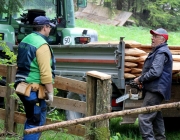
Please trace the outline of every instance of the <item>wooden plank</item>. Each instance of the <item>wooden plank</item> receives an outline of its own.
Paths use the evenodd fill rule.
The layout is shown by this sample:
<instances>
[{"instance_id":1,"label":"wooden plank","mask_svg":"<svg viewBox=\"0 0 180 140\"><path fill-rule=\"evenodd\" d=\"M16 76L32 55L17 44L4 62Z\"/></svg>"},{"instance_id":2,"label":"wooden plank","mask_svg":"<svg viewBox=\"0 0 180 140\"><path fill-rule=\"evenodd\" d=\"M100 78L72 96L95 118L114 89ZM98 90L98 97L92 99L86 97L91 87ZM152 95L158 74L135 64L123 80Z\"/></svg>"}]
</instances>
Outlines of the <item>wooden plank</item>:
<instances>
[{"instance_id":1,"label":"wooden plank","mask_svg":"<svg viewBox=\"0 0 180 140\"><path fill-rule=\"evenodd\" d=\"M0 76L6 77L7 73L7 65L0 64Z\"/></svg>"},{"instance_id":2,"label":"wooden plank","mask_svg":"<svg viewBox=\"0 0 180 140\"><path fill-rule=\"evenodd\" d=\"M86 112L86 102L76 100L65 98L54 96L54 98L53 102L52 107L55 107L66 110L69 110L82 113L85 114Z\"/></svg>"},{"instance_id":3,"label":"wooden plank","mask_svg":"<svg viewBox=\"0 0 180 140\"><path fill-rule=\"evenodd\" d=\"M73 125L75 126L71 126L63 129L62 131L66 132L67 133L79 136L84 136L85 134L85 130L84 125ZM15 122L20 124L24 124L26 120L26 115L24 113L16 112L15 112L14 116L14 120ZM4 121L5 111L6 110L1 109L0 110L0 119L3 119ZM61 121L51 121L51 119L47 118L46 121L46 125L56 123ZM59 129L54 129L54 131L59 131Z\"/></svg>"},{"instance_id":4,"label":"wooden plank","mask_svg":"<svg viewBox=\"0 0 180 140\"><path fill-rule=\"evenodd\" d=\"M9 65L7 66L7 70L6 83L7 81L6 88L7 88L6 93L6 98L5 107L6 111L5 118L5 130L9 132L14 132L15 130L14 116L15 106L15 99L11 98L11 96L14 92L14 89L9 86L9 84L13 83L15 80L16 69L16 65Z\"/></svg>"},{"instance_id":5,"label":"wooden plank","mask_svg":"<svg viewBox=\"0 0 180 140\"><path fill-rule=\"evenodd\" d=\"M132 14L132 12L123 11L117 10L115 10L115 14L114 19L119 21L119 23L120 21L119 26L123 26L125 22L129 19Z\"/></svg>"},{"instance_id":6,"label":"wooden plank","mask_svg":"<svg viewBox=\"0 0 180 140\"><path fill-rule=\"evenodd\" d=\"M6 86L0 86L0 97L5 97L6 90Z\"/></svg>"},{"instance_id":7,"label":"wooden plank","mask_svg":"<svg viewBox=\"0 0 180 140\"><path fill-rule=\"evenodd\" d=\"M88 84L87 88L86 103L87 101L86 111L87 109L86 113L86 117L89 116L97 115L96 114L96 99L97 83L97 79L88 75L87 76L87 86ZM90 130L88 130L95 127L95 123L87 123L85 124L86 128L86 135L85 139L88 140L94 140L95 138L95 136L90 134L89 133Z\"/></svg>"},{"instance_id":8,"label":"wooden plank","mask_svg":"<svg viewBox=\"0 0 180 140\"><path fill-rule=\"evenodd\" d=\"M104 24L108 24L116 26L119 25L117 26L122 26L129 18L132 14L132 12L123 11L117 10L113 10L113 13L112 10L106 7L104 7L99 5L91 4L93 3L88 3L87 7L82 10L79 10L79 11L75 13L76 17L77 18L81 18L86 19L92 22Z\"/></svg>"},{"instance_id":9,"label":"wooden plank","mask_svg":"<svg viewBox=\"0 0 180 140\"><path fill-rule=\"evenodd\" d=\"M66 133L71 134L78 136L82 136L82 138L85 134L85 129L84 125L79 124L77 125L70 126L62 129L57 128L53 130L56 131L61 131ZM61 121L51 121L51 119L47 118L46 121L46 125L55 123L59 122L63 122Z\"/></svg>"},{"instance_id":10,"label":"wooden plank","mask_svg":"<svg viewBox=\"0 0 180 140\"><path fill-rule=\"evenodd\" d=\"M89 71L86 73L89 77L90 76L103 80L110 79L111 77L112 76L101 72L95 71Z\"/></svg>"},{"instance_id":11,"label":"wooden plank","mask_svg":"<svg viewBox=\"0 0 180 140\"><path fill-rule=\"evenodd\" d=\"M0 118L1 120L5 120L5 109L0 108Z\"/></svg>"},{"instance_id":12,"label":"wooden plank","mask_svg":"<svg viewBox=\"0 0 180 140\"><path fill-rule=\"evenodd\" d=\"M97 86L96 103L96 115L104 114L107 113L111 112L111 98L112 90L111 79L105 80L103 81L98 79L97 82ZM103 132L106 132L104 133L103 134L103 135L99 137L99 139L108 140L110 139L110 137L109 122L108 118L107 120L99 121L95 123L95 128L96 126L97 130L103 128Z\"/></svg>"},{"instance_id":13,"label":"wooden plank","mask_svg":"<svg viewBox=\"0 0 180 140\"><path fill-rule=\"evenodd\" d=\"M80 94L82 94L86 95L86 82L76 80L68 78L67 78L60 76L56 76L54 80L54 82L55 82L53 86L56 88L64 90L69 91Z\"/></svg>"},{"instance_id":14,"label":"wooden plank","mask_svg":"<svg viewBox=\"0 0 180 140\"><path fill-rule=\"evenodd\" d=\"M67 133L72 134L79 136L80 136L84 137L85 135L85 126L83 125L74 125L76 126L71 126L64 129L67 129Z\"/></svg>"}]
</instances>

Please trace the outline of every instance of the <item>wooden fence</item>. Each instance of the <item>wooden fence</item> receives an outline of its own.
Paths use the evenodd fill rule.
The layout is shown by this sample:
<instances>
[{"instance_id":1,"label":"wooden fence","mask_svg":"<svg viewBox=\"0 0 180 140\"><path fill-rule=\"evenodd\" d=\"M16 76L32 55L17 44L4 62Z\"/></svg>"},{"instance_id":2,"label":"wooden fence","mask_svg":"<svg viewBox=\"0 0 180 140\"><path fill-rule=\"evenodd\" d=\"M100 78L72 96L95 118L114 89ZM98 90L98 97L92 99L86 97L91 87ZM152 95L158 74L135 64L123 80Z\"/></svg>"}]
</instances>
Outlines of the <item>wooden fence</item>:
<instances>
[{"instance_id":1,"label":"wooden fence","mask_svg":"<svg viewBox=\"0 0 180 140\"><path fill-rule=\"evenodd\" d=\"M82 113L86 116L91 116L111 112L110 101L110 97L112 92L111 85L111 76L106 74L95 71L90 71L86 73L87 77L87 82L80 81L59 76L55 76L55 81L54 88L55 88L72 92L86 95L86 102L71 99L60 97L54 96L54 100L52 106L60 109L69 110ZM0 65L0 75L6 78L6 86L0 86L0 97L5 97L5 109L0 109L0 119L5 120L4 128L6 132L15 132L17 123L24 124L26 119L25 114L16 111L17 105L15 99L10 96L14 93L14 89L9 86L10 83L14 83L16 70L16 65ZM103 131L106 131L106 135L104 139L110 140L109 120L105 120L99 122L91 123L87 123L84 125L76 125L65 128L67 133L79 136L85 137L85 139L92 140L96 139L96 135L88 134L89 129L97 128L103 128ZM50 119L46 119L46 124L50 124L54 123Z\"/></svg>"}]
</instances>

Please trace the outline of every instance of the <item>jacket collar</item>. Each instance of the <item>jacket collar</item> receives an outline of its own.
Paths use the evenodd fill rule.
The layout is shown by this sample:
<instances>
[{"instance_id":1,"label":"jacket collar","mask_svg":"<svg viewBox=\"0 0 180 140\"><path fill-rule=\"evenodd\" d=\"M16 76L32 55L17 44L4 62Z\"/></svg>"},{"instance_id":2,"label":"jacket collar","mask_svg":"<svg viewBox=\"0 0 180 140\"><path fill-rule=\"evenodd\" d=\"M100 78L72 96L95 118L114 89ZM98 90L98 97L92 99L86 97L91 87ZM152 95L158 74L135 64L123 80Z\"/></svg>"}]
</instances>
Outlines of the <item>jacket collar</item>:
<instances>
[{"instance_id":1,"label":"jacket collar","mask_svg":"<svg viewBox=\"0 0 180 140\"><path fill-rule=\"evenodd\" d=\"M162 43L164 44L160 44L159 46L153 48L151 52L152 53L156 51L158 49L162 47L166 47L167 45L167 43Z\"/></svg>"},{"instance_id":2,"label":"jacket collar","mask_svg":"<svg viewBox=\"0 0 180 140\"><path fill-rule=\"evenodd\" d=\"M38 35L39 35L46 40L47 43L48 41L48 37L47 37L42 34L38 32L32 32L34 33Z\"/></svg>"}]
</instances>

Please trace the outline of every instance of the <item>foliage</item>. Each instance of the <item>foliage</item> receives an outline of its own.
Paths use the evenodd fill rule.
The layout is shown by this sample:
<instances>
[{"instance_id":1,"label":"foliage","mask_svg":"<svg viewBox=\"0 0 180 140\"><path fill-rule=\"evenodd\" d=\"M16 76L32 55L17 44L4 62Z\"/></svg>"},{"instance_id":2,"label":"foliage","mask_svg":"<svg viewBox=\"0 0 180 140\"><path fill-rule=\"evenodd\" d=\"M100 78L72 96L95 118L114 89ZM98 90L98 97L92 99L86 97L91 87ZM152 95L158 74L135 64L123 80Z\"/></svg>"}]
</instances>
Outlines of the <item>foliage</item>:
<instances>
[{"instance_id":1,"label":"foliage","mask_svg":"<svg viewBox=\"0 0 180 140\"><path fill-rule=\"evenodd\" d=\"M132 12L133 14L132 16L136 19L135 22L136 22L138 26L150 26L155 28L160 27L164 27L164 28L176 31L176 30L180 30L179 26L180 20L180 11L179 7L180 3L180 0L170 0L172 1L166 0L119 0L115 0L107 1L109 0L104 0L104 6L105 6L111 9L115 8L115 9ZM99 0L94 0L93 3L95 1L99 4ZM92 2L92 1L93 0L87 0L90 2ZM107 2L112 4L106 4ZM100 2L101 4L102 2L102 1Z\"/></svg>"},{"instance_id":2,"label":"foliage","mask_svg":"<svg viewBox=\"0 0 180 140\"><path fill-rule=\"evenodd\" d=\"M8 59L4 58L6 59L0 59L0 64L12 64L16 63L17 57L10 49L6 44L6 42L2 41L0 41L0 48L1 46L4 53L5 51L5 55L9 58Z\"/></svg>"},{"instance_id":3,"label":"foliage","mask_svg":"<svg viewBox=\"0 0 180 140\"><path fill-rule=\"evenodd\" d=\"M25 0L1 0L0 9L0 13L10 13L11 14L17 12L23 7L22 2Z\"/></svg>"},{"instance_id":4,"label":"foliage","mask_svg":"<svg viewBox=\"0 0 180 140\"><path fill-rule=\"evenodd\" d=\"M47 115L47 117L51 119L51 121L61 121L65 120L66 116L65 118L64 112L60 111L58 111L58 110L54 108L55 109L49 108L50 110L48 111L50 111Z\"/></svg>"}]
</instances>

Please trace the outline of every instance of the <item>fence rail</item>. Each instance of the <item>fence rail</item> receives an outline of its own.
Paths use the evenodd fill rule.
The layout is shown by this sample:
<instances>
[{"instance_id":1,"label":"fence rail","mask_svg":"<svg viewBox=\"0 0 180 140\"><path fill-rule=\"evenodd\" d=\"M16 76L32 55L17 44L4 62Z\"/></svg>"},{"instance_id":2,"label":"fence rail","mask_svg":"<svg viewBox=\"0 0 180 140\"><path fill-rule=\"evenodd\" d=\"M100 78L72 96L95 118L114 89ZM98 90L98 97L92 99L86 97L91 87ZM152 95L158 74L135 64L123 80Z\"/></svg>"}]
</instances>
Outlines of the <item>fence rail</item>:
<instances>
[{"instance_id":1,"label":"fence rail","mask_svg":"<svg viewBox=\"0 0 180 140\"><path fill-rule=\"evenodd\" d=\"M86 117L104 113L110 112L110 96L112 91L111 86L111 76L106 74L95 71L90 71L86 73L87 75L87 82L80 81L59 76L56 76L54 82L55 80L54 86L55 88L72 92L86 95L86 102L71 99L60 97L54 96L54 100L51 107L55 107L59 109L69 110L77 112L84 113ZM0 119L5 120L4 128L6 132L15 132L16 123L23 124L26 119L25 114L16 111L15 99L10 96L14 93L14 89L8 85L15 82L16 65L0 65L0 75L6 78L6 86L0 86L0 97L5 97L6 100L5 105L5 109L0 109ZM94 135L88 135L86 128L90 128L94 127L98 128L103 127L107 129L107 140L108 140L110 136L109 127L109 120L105 120L95 123L87 123L84 125L76 124L78 125L69 126L65 128L69 134L85 137L85 139L94 140L96 136ZM47 119L45 124L50 124L58 122L53 122L49 119ZM103 97L103 103L102 99Z\"/></svg>"}]
</instances>

